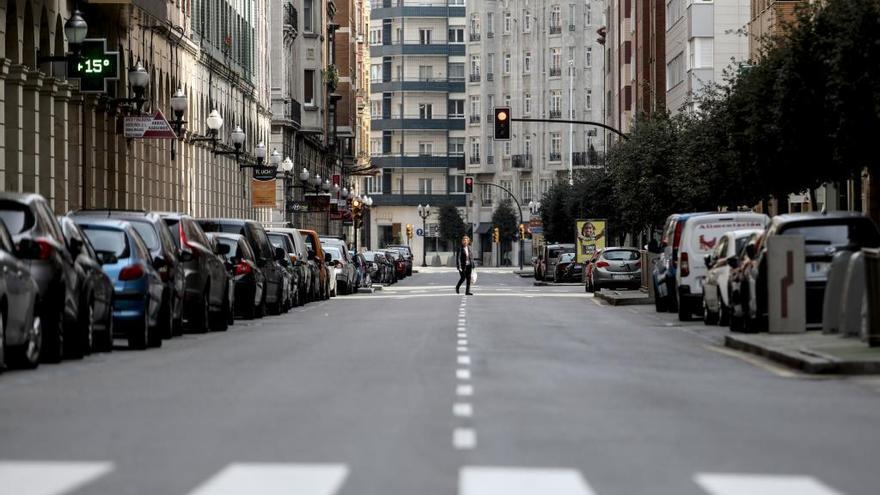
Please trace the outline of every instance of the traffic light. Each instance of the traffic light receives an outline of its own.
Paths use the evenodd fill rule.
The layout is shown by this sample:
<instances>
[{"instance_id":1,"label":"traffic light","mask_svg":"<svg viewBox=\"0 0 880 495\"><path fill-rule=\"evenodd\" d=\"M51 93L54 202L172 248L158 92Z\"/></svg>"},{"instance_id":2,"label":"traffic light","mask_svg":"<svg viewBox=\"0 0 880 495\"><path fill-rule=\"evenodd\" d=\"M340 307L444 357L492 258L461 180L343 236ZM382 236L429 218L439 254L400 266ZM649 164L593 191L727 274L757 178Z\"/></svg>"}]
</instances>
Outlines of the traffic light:
<instances>
[{"instance_id":1,"label":"traffic light","mask_svg":"<svg viewBox=\"0 0 880 495\"><path fill-rule=\"evenodd\" d=\"M464 181L465 187L465 193L469 194L473 193L474 180L473 177L467 176L469 177L465 177Z\"/></svg>"},{"instance_id":2,"label":"traffic light","mask_svg":"<svg viewBox=\"0 0 880 495\"><path fill-rule=\"evenodd\" d=\"M498 227L495 227L493 230L493 240L495 243L499 243L500 241L500 231Z\"/></svg>"},{"instance_id":3,"label":"traffic light","mask_svg":"<svg viewBox=\"0 0 880 495\"><path fill-rule=\"evenodd\" d=\"M525 228L524 224L520 224L519 227L519 231L520 239L525 239Z\"/></svg>"},{"instance_id":4,"label":"traffic light","mask_svg":"<svg viewBox=\"0 0 880 495\"><path fill-rule=\"evenodd\" d=\"M510 124L511 116L509 107L496 107L494 110L494 140L510 140Z\"/></svg>"},{"instance_id":5,"label":"traffic light","mask_svg":"<svg viewBox=\"0 0 880 495\"><path fill-rule=\"evenodd\" d=\"M413 237L413 225L411 224L407 224L406 227L406 235L408 239L412 239Z\"/></svg>"}]
</instances>

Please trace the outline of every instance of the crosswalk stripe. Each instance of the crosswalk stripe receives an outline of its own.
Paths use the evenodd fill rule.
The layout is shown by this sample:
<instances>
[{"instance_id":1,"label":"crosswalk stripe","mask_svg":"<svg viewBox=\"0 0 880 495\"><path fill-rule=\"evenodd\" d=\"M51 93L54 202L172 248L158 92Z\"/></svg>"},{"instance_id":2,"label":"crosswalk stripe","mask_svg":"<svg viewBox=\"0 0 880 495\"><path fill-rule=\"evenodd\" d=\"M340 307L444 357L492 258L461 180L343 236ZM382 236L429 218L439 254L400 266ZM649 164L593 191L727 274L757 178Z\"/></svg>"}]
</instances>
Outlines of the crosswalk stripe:
<instances>
[{"instance_id":1,"label":"crosswalk stripe","mask_svg":"<svg viewBox=\"0 0 880 495\"><path fill-rule=\"evenodd\" d=\"M190 495L239 495L249 493L264 495L333 495L337 493L348 475L348 467L340 464L277 464L235 463L229 465L190 493Z\"/></svg>"},{"instance_id":2,"label":"crosswalk stripe","mask_svg":"<svg viewBox=\"0 0 880 495\"><path fill-rule=\"evenodd\" d=\"M91 482L113 470L113 464L108 462L56 462L0 461L0 495L59 495L71 492Z\"/></svg>"},{"instance_id":3,"label":"crosswalk stripe","mask_svg":"<svg viewBox=\"0 0 880 495\"><path fill-rule=\"evenodd\" d=\"M694 477L695 482L712 495L841 495L843 494L827 486L810 476L741 474L701 473Z\"/></svg>"},{"instance_id":4,"label":"crosswalk stripe","mask_svg":"<svg viewBox=\"0 0 880 495\"><path fill-rule=\"evenodd\" d=\"M492 495L496 494L513 495L594 495L593 491L578 471L573 469L508 467L466 466L461 469L459 477L459 495Z\"/></svg>"}]
</instances>

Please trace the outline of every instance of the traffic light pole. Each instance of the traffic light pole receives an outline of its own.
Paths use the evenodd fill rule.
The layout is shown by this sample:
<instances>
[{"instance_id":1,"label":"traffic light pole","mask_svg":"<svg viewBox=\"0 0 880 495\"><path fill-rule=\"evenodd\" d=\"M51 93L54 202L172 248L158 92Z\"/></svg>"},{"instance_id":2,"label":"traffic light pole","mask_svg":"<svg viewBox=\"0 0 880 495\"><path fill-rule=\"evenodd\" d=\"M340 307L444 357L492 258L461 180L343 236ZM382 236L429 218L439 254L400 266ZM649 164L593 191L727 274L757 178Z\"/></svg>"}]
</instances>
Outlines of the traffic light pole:
<instances>
[{"instance_id":1,"label":"traffic light pole","mask_svg":"<svg viewBox=\"0 0 880 495\"><path fill-rule=\"evenodd\" d=\"M514 201L517 206L517 210L519 213L520 221L520 225L524 224L523 223L523 219L522 210L520 203L509 189L506 188L497 184L486 182L475 182L475 184L480 185L490 186L498 188L506 192L510 198ZM523 268L523 256L524 240L522 235L520 235L519 242L519 267L521 271Z\"/></svg>"},{"instance_id":2,"label":"traffic light pole","mask_svg":"<svg viewBox=\"0 0 880 495\"><path fill-rule=\"evenodd\" d=\"M620 136L624 139L629 139L628 135L615 128L599 122L575 120L553 119L543 119L521 118L510 118L511 122L530 122L553 123L587 125L597 126L610 131Z\"/></svg>"}]
</instances>

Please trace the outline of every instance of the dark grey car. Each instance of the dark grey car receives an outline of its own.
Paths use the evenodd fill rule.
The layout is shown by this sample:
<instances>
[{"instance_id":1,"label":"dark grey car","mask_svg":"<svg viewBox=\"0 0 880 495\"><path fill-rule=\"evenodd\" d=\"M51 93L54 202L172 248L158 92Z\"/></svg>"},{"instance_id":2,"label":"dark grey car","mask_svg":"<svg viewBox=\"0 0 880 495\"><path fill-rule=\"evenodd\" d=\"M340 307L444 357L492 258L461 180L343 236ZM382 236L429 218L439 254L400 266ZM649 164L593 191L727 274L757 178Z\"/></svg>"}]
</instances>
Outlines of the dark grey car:
<instances>
[{"instance_id":1,"label":"dark grey car","mask_svg":"<svg viewBox=\"0 0 880 495\"><path fill-rule=\"evenodd\" d=\"M0 370L15 365L27 368L38 367L42 340L40 320L37 310L39 288L31 276L26 264L17 257L17 250L2 220L0 220Z\"/></svg>"},{"instance_id":2,"label":"dark grey car","mask_svg":"<svg viewBox=\"0 0 880 495\"><path fill-rule=\"evenodd\" d=\"M597 251L587 263L585 269L585 290L590 293L604 288L621 288L638 289L641 285L641 255L639 250L631 248L610 247Z\"/></svg>"}]
</instances>

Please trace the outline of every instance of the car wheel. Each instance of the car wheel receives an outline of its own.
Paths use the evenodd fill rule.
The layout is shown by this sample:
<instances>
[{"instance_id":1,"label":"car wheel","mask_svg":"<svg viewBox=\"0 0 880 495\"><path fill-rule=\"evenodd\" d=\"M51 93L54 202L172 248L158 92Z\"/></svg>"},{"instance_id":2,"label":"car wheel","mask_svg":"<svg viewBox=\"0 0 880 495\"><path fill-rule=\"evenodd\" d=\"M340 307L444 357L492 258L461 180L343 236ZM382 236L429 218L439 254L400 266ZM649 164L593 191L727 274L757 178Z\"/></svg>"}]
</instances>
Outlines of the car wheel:
<instances>
[{"instance_id":1,"label":"car wheel","mask_svg":"<svg viewBox=\"0 0 880 495\"><path fill-rule=\"evenodd\" d=\"M206 287L203 292L202 300L198 307L193 309L193 316L191 326L193 331L200 333L208 332L209 318L210 317L209 310L210 310L208 296L210 287Z\"/></svg>"},{"instance_id":2,"label":"car wheel","mask_svg":"<svg viewBox=\"0 0 880 495\"><path fill-rule=\"evenodd\" d=\"M209 320L209 327L211 331L222 332L228 329L227 317L228 299L228 291L224 291L224 296L221 301L221 306L219 310L212 312L210 310L208 316Z\"/></svg>"},{"instance_id":3,"label":"car wheel","mask_svg":"<svg viewBox=\"0 0 880 495\"><path fill-rule=\"evenodd\" d=\"M28 332L25 344L4 348L7 364L20 368L33 369L39 366L41 356L43 337L43 333L42 320L38 312L35 311L32 326ZM5 345L5 324L6 318L3 314L0 318L0 345Z\"/></svg>"},{"instance_id":4,"label":"car wheel","mask_svg":"<svg viewBox=\"0 0 880 495\"><path fill-rule=\"evenodd\" d=\"M160 306L156 324L152 326L149 325L149 317L147 320L148 329L147 330L147 346L153 348L158 348L162 346L162 332L161 327L163 324L163 315L161 311L161 306ZM171 323L170 314L166 324L170 325Z\"/></svg>"},{"instance_id":5,"label":"car wheel","mask_svg":"<svg viewBox=\"0 0 880 495\"><path fill-rule=\"evenodd\" d=\"M183 304L182 297L178 298L174 298L176 302L180 307L180 311L175 311L178 315L174 320L174 325L172 330L172 334L174 337L183 335L184 326L183 317Z\"/></svg>"},{"instance_id":6,"label":"car wheel","mask_svg":"<svg viewBox=\"0 0 880 495\"><path fill-rule=\"evenodd\" d=\"M91 352L94 335L94 304L93 299L89 298L79 307L78 322L74 325L69 325L69 332L66 327L65 331L71 338L65 349L67 355L65 357L76 359L81 359Z\"/></svg>"},{"instance_id":7,"label":"car wheel","mask_svg":"<svg viewBox=\"0 0 880 495\"><path fill-rule=\"evenodd\" d=\"M173 307L173 296L169 294L161 309L159 320L160 322L157 330L160 335L160 338L167 339L173 338L174 334L174 327L175 323Z\"/></svg>"},{"instance_id":8,"label":"car wheel","mask_svg":"<svg viewBox=\"0 0 880 495\"><path fill-rule=\"evenodd\" d=\"M63 356L64 345L63 324L63 307L61 308L47 308L47 313L41 317L43 329L43 346L41 354L41 360L45 363L56 363L60 362Z\"/></svg>"},{"instance_id":9,"label":"car wheel","mask_svg":"<svg viewBox=\"0 0 880 495\"><path fill-rule=\"evenodd\" d=\"M703 301L703 321L706 326L718 324L718 312L713 312L709 310L704 294Z\"/></svg>"},{"instance_id":10,"label":"car wheel","mask_svg":"<svg viewBox=\"0 0 880 495\"><path fill-rule=\"evenodd\" d=\"M678 309L678 315L679 321L689 321L692 319L692 315L689 306L684 299L679 298Z\"/></svg>"},{"instance_id":11,"label":"car wheel","mask_svg":"<svg viewBox=\"0 0 880 495\"><path fill-rule=\"evenodd\" d=\"M234 305L234 299L230 295L227 289L227 296L226 303L224 306L225 311L224 312L225 318L228 326L234 325L234 318L235 312Z\"/></svg>"},{"instance_id":12,"label":"car wheel","mask_svg":"<svg viewBox=\"0 0 880 495\"><path fill-rule=\"evenodd\" d=\"M127 339L129 348L135 350L141 350L146 349L149 335L149 299L146 299L144 306L143 317L141 321L131 325L127 335Z\"/></svg>"},{"instance_id":13,"label":"car wheel","mask_svg":"<svg viewBox=\"0 0 880 495\"><path fill-rule=\"evenodd\" d=\"M720 290L719 288L718 297L719 304L718 321L719 326L728 326L730 319L730 311L727 305L725 305L721 296Z\"/></svg>"}]
</instances>

